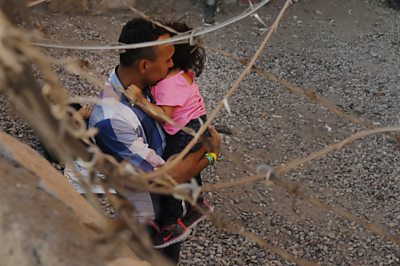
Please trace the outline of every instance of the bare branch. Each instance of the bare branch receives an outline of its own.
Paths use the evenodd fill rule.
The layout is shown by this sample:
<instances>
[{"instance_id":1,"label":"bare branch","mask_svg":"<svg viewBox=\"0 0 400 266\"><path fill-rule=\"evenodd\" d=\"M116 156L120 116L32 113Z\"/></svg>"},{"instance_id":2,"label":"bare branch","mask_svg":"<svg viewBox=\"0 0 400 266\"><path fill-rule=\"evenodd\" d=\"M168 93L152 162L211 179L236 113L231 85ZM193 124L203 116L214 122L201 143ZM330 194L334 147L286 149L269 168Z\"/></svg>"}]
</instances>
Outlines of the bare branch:
<instances>
[{"instance_id":1,"label":"bare branch","mask_svg":"<svg viewBox=\"0 0 400 266\"><path fill-rule=\"evenodd\" d=\"M278 25L284 13L293 1L287 0L284 6L281 10L278 16L272 25L270 30L264 39L248 64L224 98L214 109L208 117L208 119L204 125L200 129L191 141L182 152L178 155L173 160L169 162L158 170L150 173L146 173L144 177L146 179L152 179L161 173L164 173L168 171L173 167L189 152L192 147L196 144L200 137L211 123L214 118L216 117L219 112L224 106L224 102L238 89L239 85L244 78L249 74L257 59L260 55L266 45L269 41Z\"/></svg>"}]
</instances>

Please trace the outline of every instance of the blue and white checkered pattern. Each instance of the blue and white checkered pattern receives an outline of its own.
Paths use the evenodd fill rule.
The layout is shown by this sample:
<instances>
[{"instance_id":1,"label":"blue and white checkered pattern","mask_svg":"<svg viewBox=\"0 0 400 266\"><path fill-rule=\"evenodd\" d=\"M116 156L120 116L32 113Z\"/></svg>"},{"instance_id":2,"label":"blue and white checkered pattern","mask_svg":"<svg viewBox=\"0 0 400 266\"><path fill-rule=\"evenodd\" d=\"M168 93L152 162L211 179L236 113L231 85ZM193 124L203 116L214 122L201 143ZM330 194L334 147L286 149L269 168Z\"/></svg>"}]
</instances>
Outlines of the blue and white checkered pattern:
<instances>
[{"instance_id":1,"label":"blue and white checkered pattern","mask_svg":"<svg viewBox=\"0 0 400 266\"><path fill-rule=\"evenodd\" d=\"M95 142L100 148L104 152L113 156L120 161L125 160L137 167L146 172L153 171L155 167L162 166L165 162L162 158L165 145L165 136L161 128L157 122L137 107L129 103L129 101L120 91L124 89L114 70L111 74L104 90L101 95L103 101L95 106L89 120L89 127L94 128L98 128L99 132L94 138ZM127 195L127 200L135 206L135 213L141 222L149 218L154 219L159 211L158 195L152 194L145 191L133 191Z\"/></svg>"},{"instance_id":2,"label":"blue and white checkered pattern","mask_svg":"<svg viewBox=\"0 0 400 266\"><path fill-rule=\"evenodd\" d=\"M113 156L118 160L125 160L146 172L152 171L153 169L165 163L162 157L165 144L165 137L159 124L136 106L130 104L128 99L118 90L123 87L114 70L111 74L105 89L101 95L102 100L107 99L109 101L104 101L99 104L95 105L89 120L89 127L93 127L98 128L99 132L95 137L95 141L102 151Z\"/></svg>"}]
</instances>

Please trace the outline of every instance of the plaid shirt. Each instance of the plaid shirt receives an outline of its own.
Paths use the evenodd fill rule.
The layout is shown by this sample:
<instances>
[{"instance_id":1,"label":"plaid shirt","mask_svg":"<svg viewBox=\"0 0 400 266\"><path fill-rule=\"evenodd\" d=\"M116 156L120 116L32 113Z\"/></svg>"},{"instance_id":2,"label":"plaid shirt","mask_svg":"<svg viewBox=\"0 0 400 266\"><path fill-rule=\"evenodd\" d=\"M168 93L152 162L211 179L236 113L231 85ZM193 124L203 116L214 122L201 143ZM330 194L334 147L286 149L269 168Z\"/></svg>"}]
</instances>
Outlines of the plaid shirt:
<instances>
[{"instance_id":1,"label":"plaid shirt","mask_svg":"<svg viewBox=\"0 0 400 266\"><path fill-rule=\"evenodd\" d=\"M89 128L97 127L99 131L94 140L102 151L113 156L120 161L125 160L146 172L153 171L155 166L156 167L166 163L162 158L165 145L165 137L161 128L158 123L137 107L129 103L128 99L119 91L124 88L114 70L111 74L105 88L100 96L104 101L96 105L93 110L89 120ZM160 208L158 196L145 191L132 191L127 196L127 200L135 206L136 216L143 222L150 218L154 219L159 214Z\"/></svg>"},{"instance_id":2,"label":"plaid shirt","mask_svg":"<svg viewBox=\"0 0 400 266\"><path fill-rule=\"evenodd\" d=\"M129 101L120 91L123 87L114 70L111 74L105 88L100 96L103 99L109 99L109 101L104 101L99 104L95 105L89 120L89 127L96 127L99 131L95 137L95 141L102 151L113 156L119 161L126 160L132 164L146 172L153 171L154 167L160 166L165 163L162 158L165 145L165 137L161 128L157 122L136 106L129 103Z\"/></svg>"}]
</instances>

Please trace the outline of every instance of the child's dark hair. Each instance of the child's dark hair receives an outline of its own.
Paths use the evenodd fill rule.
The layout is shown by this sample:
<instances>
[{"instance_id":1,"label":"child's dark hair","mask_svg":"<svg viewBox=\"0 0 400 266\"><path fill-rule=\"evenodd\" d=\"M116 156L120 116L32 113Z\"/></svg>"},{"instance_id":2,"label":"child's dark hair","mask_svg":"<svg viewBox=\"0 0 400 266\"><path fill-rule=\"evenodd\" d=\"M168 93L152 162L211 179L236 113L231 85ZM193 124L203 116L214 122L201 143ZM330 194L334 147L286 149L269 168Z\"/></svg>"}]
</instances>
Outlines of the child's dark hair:
<instances>
[{"instance_id":1,"label":"child's dark hair","mask_svg":"<svg viewBox=\"0 0 400 266\"><path fill-rule=\"evenodd\" d=\"M197 77L202 73L205 61L205 53L204 49L201 45L200 39L194 38L195 44L191 46L189 43L181 44L175 44L175 52L173 56L174 67L179 68L186 72L192 69ZM177 22L171 22L166 25L180 33L186 32L192 30L185 23ZM169 35L173 36L177 34L172 32Z\"/></svg>"}]
</instances>

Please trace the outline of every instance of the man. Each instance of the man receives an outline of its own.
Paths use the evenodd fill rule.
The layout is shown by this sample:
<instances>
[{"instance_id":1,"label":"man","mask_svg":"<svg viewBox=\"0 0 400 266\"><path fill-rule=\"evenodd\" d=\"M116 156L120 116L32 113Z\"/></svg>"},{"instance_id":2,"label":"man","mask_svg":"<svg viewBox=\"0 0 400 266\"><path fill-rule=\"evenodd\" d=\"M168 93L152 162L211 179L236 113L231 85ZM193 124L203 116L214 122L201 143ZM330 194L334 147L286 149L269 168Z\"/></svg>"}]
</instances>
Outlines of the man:
<instances>
[{"instance_id":1,"label":"man","mask_svg":"<svg viewBox=\"0 0 400 266\"><path fill-rule=\"evenodd\" d=\"M95 137L95 141L102 151L113 156L118 160L125 160L147 172L151 171L165 163L162 158L164 145L164 136L160 127L155 121L139 108L131 104L121 91L134 84L140 89L144 91L147 87L155 84L166 76L169 68L173 66L172 58L174 51L174 46L169 44L152 47L127 50L120 54L120 63L110 75L106 88L100 96L104 99L108 98L113 99L117 95L120 101L105 101L95 106L89 120L89 127L95 127L99 129L99 133ZM118 42L128 44L159 40L171 38L167 31L143 19L133 19L124 26ZM204 156L204 148L197 152L191 153L168 173L179 183L184 183L197 174L210 163ZM158 210L157 196L146 192L133 192L128 199L135 207L138 216L144 220L149 217L156 218ZM171 234L176 234L180 237L171 238L178 242L182 240L179 235L180 232L187 231L180 228L181 224L177 224L175 228L171 228ZM166 255L177 262L179 258L179 243L174 248L174 255L168 251ZM220 141L218 134L213 130L213 142L216 148L215 152L218 153Z\"/></svg>"},{"instance_id":2,"label":"man","mask_svg":"<svg viewBox=\"0 0 400 266\"><path fill-rule=\"evenodd\" d=\"M203 23L206 25L211 25L215 23L215 19L214 18L217 7L217 5L216 0L205 0L204 5L204 18Z\"/></svg>"}]
</instances>

